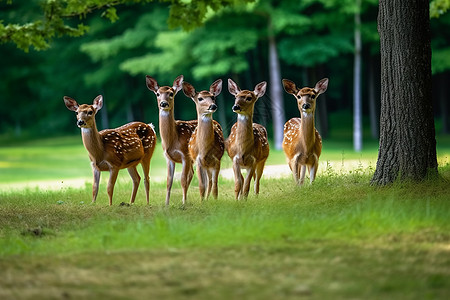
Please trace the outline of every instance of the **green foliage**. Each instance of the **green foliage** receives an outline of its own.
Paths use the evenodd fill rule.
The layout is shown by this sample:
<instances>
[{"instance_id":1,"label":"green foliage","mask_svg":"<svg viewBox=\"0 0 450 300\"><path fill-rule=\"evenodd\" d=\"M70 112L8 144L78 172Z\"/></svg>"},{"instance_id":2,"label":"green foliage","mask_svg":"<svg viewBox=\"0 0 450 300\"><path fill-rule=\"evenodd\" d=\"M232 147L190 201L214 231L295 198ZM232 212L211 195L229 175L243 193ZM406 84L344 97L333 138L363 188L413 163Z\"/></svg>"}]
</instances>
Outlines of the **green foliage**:
<instances>
[{"instance_id":1,"label":"green foliage","mask_svg":"<svg viewBox=\"0 0 450 300\"><path fill-rule=\"evenodd\" d=\"M170 74L175 70L180 69L180 67L188 58L185 47L183 46L186 42L187 36L186 32L176 31L171 32L169 31L158 33L154 41L155 47L161 50L161 52L159 52L148 54L142 57L131 58L121 64L120 69L129 73L132 75L151 73Z\"/></svg>"},{"instance_id":2,"label":"green foliage","mask_svg":"<svg viewBox=\"0 0 450 300\"><path fill-rule=\"evenodd\" d=\"M446 71L450 69L450 48L446 48L442 49L439 49L433 50L432 61L432 70L433 74L440 73Z\"/></svg>"},{"instance_id":3,"label":"green foliage","mask_svg":"<svg viewBox=\"0 0 450 300\"><path fill-rule=\"evenodd\" d=\"M295 47L300 43L304 42L295 38L285 39L281 41L279 45L281 58L290 64L299 66L310 67L327 62L332 58L336 57L342 54L353 52L353 46L350 40L344 40L339 36L311 36L305 37L304 47Z\"/></svg>"},{"instance_id":4,"label":"green foliage","mask_svg":"<svg viewBox=\"0 0 450 300\"><path fill-rule=\"evenodd\" d=\"M450 0L434 0L430 2L430 17L433 18L438 18L442 15L445 14L450 7Z\"/></svg>"},{"instance_id":5,"label":"green foliage","mask_svg":"<svg viewBox=\"0 0 450 300\"><path fill-rule=\"evenodd\" d=\"M49 0L43 1L33 0L31 4L37 7L35 15L36 18L17 21L8 19L5 26L4 20L0 20L0 43L12 42L19 48L27 52L31 46L37 50L44 50L49 48L51 40L56 36L80 36L85 34L89 28L80 21L96 11L100 11L102 16L113 22L117 21L119 18L116 7L125 4L145 4L154 0L88 0L84 1L74 0ZM201 25L204 20L206 13L210 10L216 11L226 6L235 5L237 0L194 1L172 0L159 0L162 2L172 2L169 18L169 23L173 27L177 27L181 26L186 29L192 29ZM11 9L12 1L8 1L2 6L7 9ZM241 3L253 0L240 0ZM74 20L78 18L78 23Z\"/></svg>"}]
</instances>

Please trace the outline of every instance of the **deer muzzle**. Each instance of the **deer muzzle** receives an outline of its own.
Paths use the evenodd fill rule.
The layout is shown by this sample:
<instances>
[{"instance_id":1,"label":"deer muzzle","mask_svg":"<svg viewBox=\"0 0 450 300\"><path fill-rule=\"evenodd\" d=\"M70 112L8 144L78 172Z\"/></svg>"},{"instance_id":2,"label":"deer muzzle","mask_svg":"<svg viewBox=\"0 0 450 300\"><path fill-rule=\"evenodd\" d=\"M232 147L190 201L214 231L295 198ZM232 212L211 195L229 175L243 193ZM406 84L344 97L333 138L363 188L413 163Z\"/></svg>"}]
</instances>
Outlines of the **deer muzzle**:
<instances>
[{"instance_id":1,"label":"deer muzzle","mask_svg":"<svg viewBox=\"0 0 450 300\"><path fill-rule=\"evenodd\" d=\"M217 109L218 108L216 104L211 104L208 109L210 112L215 112Z\"/></svg>"},{"instance_id":2,"label":"deer muzzle","mask_svg":"<svg viewBox=\"0 0 450 300\"><path fill-rule=\"evenodd\" d=\"M302 105L303 110L307 110L311 108L311 105L308 103L306 103Z\"/></svg>"},{"instance_id":3,"label":"deer muzzle","mask_svg":"<svg viewBox=\"0 0 450 300\"><path fill-rule=\"evenodd\" d=\"M82 126L86 125L86 122L82 120L78 120L77 122L77 126L81 128Z\"/></svg>"},{"instance_id":4,"label":"deer muzzle","mask_svg":"<svg viewBox=\"0 0 450 300\"><path fill-rule=\"evenodd\" d=\"M169 103L166 101L161 101L160 104L160 108L164 109L169 107Z\"/></svg>"}]
</instances>

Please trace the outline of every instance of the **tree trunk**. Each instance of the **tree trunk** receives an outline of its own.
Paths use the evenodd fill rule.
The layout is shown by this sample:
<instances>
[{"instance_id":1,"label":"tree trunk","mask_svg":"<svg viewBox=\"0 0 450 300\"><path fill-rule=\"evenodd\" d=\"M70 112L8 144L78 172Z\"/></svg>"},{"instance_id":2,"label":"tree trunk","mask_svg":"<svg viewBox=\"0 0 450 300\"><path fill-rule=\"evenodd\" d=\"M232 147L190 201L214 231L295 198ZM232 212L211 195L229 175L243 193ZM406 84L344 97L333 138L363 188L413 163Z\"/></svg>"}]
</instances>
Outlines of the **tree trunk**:
<instances>
[{"instance_id":1,"label":"tree trunk","mask_svg":"<svg viewBox=\"0 0 450 300\"><path fill-rule=\"evenodd\" d=\"M380 127L380 142L378 158L375 174L372 179L373 184L385 185L393 182L398 179L424 180L428 177L437 175L436 143L432 104L431 73L431 39L429 19L429 0L408 1L400 0L380 0L379 5L378 28L380 36L381 62L381 104Z\"/></svg>"},{"instance_id":2,"label":"tree trunk","mask_svg":"<svg viewBox=\"0 0 450 300\"><path fill-rule=\"evenodd\" d=\"M361 52L362 48L361 35L361 21L360 14L361 4L361 0L356 0L356 6L357 6L354 18L354 23L355 27L354 32L354 42L355 46L354 61L354 77L353 84L354 82L353 90L354 94L353 96L354 100L353 113L353 138L354 150L358 152L362 150L362 114L361 91Z\"/></svg>"},{"instance_id":3,"label":"tree trunk","mask_svg":"<svg viewBox=\"0 0 450 300\"><path fill-rule=\"evenodd\" d=\"M225 125L228 123L227 122L225 110L225 102L223 98L223 94L221 93L216 97L218 108L219 106L218 113L218 122ZM228 126L222 126L223 134L226 138L227 137L229 133Z\"/></svg>"},{"instance_id":4,"label":"tree trunk","mask_svg":"<svg viewBox=\"0 0 450 300\"><path fill-rule=\"evenodd\" d=\"M274 140L275 148L279 151L282 147L282 143L284 132L285 115L284 111L283 94L283 90L281 84L281 77L280 66L272 24L269 17L269 23L268 28L269 34L269 63L270 85L270 94L272 102L272 113L274 136Z\"/></svg>"},{"instance_id":5,"label":"tree trunk","mask_svg":"<svg viewBox=\"0 0 450 300\"><path fill-rule=\"evenodd\" d=\"M107 105L106 101L104 101L102 109L100 111L101 120L102 128L99 130L106 129L110 128L109 123L109 121L107 108L106 104Z\"/></svg>"},{"instance_id":6,"label":"tree trunk","mask_svg":"<svg viewBox=\"0 0 450 300\"><path fill-rule=\"evenodd\" d=\"M369 109L370 119L371 135L373 139L379 139L379 114L378 110L379 98L379 92L376 88L375 75L376 74L375 67L375 63L374 58L371 57L369 61L369 70L368 87Z\"/></svg>"}]
</instances>

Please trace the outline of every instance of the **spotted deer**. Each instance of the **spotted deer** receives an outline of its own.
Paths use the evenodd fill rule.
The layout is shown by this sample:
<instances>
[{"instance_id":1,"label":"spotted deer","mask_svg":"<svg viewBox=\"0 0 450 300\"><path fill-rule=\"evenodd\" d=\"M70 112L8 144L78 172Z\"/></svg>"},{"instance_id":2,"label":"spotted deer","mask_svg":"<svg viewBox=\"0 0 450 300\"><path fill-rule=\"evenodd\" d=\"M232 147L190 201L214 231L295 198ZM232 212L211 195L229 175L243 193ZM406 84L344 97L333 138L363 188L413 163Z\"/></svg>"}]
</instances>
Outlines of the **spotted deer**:
<instances>
[{"instance_id":1,"label":"spotted deer","mask_svg":"<svg viewBox=\"0 0 450 300\"><path fill-rule=\"evenodd\" d=\"M182 163L181 183L183 195L182 202L184 206L186 204L188 188L193 177L193 162L189 152L188 145L191 138L192 134L197 126L197 120L189 121L174 120L174 103L175 95L182 89L183 75L178 76L174 81L172 87L166 86L160 87L155 79L147 75L146 80L147 88L155 93L159 110L159 126L162 146L167 163L167 180L166 205L169 205L172 186L175 168L175 163Z\"/></svg>"},{"instance_id":2,"label":"spotted deer","mask_svg":"<svg viewBox=\"0 0 450 300\"><path fill-rule=\"evenodd\" d=\"M95 120L95 115L103 107L103 98L100 94L94 100L92 105L84 104L80 105L73 99L66 96L63 98L66 106L69 110L76 112L77 124L81 130L82 140L85 147L88 152L91 163L94 178L93 183L93 198L92 202L95 202L97 197L101 171L109 171L110 175L107 187L107 191L109 198L109 205L112 205L113 192L116 180L120 169L126 168L133 181L133 188L131 196L130 203L134 203L139 184L141 179L136 168L137 164L141 164L143 169L147 204L149 204L149 175L150 163L156 144L156 135L152 124L147 124L140 122L132 122L114 129L106 129L98 132Z\"/></svg>"},{"instance_id":3,"label":"spotted deer","mask_svg":"<svg viewBox=\"0 0 450 300\"><path fill-rule=\"evenodd\" d=\"M209 197L211 191L214 198L218 197L218 177L220 169L220 162L224 152L224 139L222 129L219 123L212 118L213 113L218 109L215 101L216 97L221 93L222 87L222 81L220 79L211 84L209 91L204 91L196 92L195 88L187 82L183 82L183 91L185 95L193 100L196 106L198 119L197 120L198 124L192 135L188 145L189 152L193 160L196 162L200 196L202 200L206 197Z\"/></svg>"},{"instance_id":4,"label":"spotted deer","mask_svg":"<svg viewBox=\"0 0 450 300\"><path fill-rule=\"evenodd\" d=\"M263 173L265 163L269 154L269 146L266 129L261 125L253 122L254 106L257 100L265 94L266 88L266 82L262 82L256 85L254 91L245 90L241 90L233 80L228 79L228 90L235 98L235 102L232 109L237 115L237 122L232 126L230 134L225 143L225 147L233 163L233 168L235 180L235 195L236 199L247 198L249 191L251 178L254 177L254 185L255 193L259 194L260 179ZM241 168L247 169L247 173L245 181L241 173Z\"/></svg>"},{"instance_id":5,"label":"spotted deer","mask_svg":"<svg viewBox=\"0 0 450 300\"><path fill-rule=\"evenodd\" d=\"M307 166L311 183L314 181L318 167L319 159L322 148L322 140L320 134L315 128L314 117L317 97L327 90L329 80L325 78L316 83L314 88L305 87L301 89L297 88L294 82L286 79L282 80L283 85L286 92L293 95L297 100L298 108L301 114L301 118L293 118L287 121L284 126L284 136L282 144L289 166L293 174L295 182L299 185L303 185Z\"/></svg>"}]
</instances>

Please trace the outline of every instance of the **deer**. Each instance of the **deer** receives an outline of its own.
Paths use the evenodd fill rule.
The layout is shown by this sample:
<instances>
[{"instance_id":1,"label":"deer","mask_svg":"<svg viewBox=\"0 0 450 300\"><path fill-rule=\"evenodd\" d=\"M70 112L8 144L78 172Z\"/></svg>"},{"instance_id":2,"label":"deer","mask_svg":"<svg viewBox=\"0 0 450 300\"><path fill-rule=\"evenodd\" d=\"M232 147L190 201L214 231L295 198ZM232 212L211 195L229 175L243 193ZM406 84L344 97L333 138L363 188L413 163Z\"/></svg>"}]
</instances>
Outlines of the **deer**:
<instances>
[{"instance_id":1,"label":"deer","mask_svg":"<svg viewBox=\"0 0 450 300\"><path fill-rule=\"evenodd\" d=\"M136 165L141 164L143 170L147 205L149 202L149 192L150 184L149 177L150 163L156 144L156 135L152 124L148 124L141 122L131 122L115 129L106 129L99 132L97 129L95 119L96 113L103 107L103 97L100 95L93 100L93 105L84 104L80 105L73 98L66 96L63 97L66 107L71 111L76 112L77 125L81 130L82 141L89 155L94 178L93 182L92 203L96 202L98 191L101 171L109 171L110 175L107 187L107 191L109 198L109 204L111 207L113 196L114 188L119 171L126 168L133 182L133 186L130 203L134 203L141 178L137 170Z\"/></svg>"},{"instance_id":2,"label":"deer","mask_svg":"<svg viewBox=\"0 0 450 300\"><path fill-rule=\"evenodd\" d=\"M182 163L181 183L183 196L182 200L183 206L187 203L187 194L189 186L193 177L193 161L189 153L188 145L192 135L197 126L197 120L187 121L175 120L174 115L174 103L175 95L182 89L183 75L178 76L174 81L172 87L166 86L160 87L155 79L147 75L146 78L146 84L148 89L155 93L159 110L159 127L162 146L167 164L167 187L165 204L168 206L170 201L170 197L176 163Z\"/></svg>"},{"instance_id":3,"label":"deer","mask_svg":"<svg viewBox=\"0 0 450 300\"><path fill-rule=\"evenodd\" d=\"M254 178L254 185L255 195L259 194L260 179L263 173L265 163L269 154L269 146L266 129L261 125L253 122L254 106L257 100L265 94L267 83L264 81L255 86L254 91L245 90L241 90L233 80L228 79L228 91L236 98L232 109L237 115L237 120L231 129L230 134L225 143L226 150L233 163L233 169L235 180L235 196L236 200L248 197L251 179ZM241 172L241 168L247 169L245 181Z\"/></svg>"},{"instance_id":4,"label":"deer","mask_svg":"<svg viewBox=\"0 0 450 300\"><path fill-rule=\"evenodd\" d=\"M199 189L201 200L205 200L205 191L207 199L212 191L213 198L217 199L218 195L218 179L220 168L220 162L225 150L223 132L219 123L212 118L213 113L218 109L215 101L216 97L222 92L222 81L220 78L211 84L209 91L203 91L197 92L193 86L187 82L183 82L182 86L184 94L188 97L192 99L196 106L197 114L197 126L192 134L188 144L188 148L190 155L197 165L197 173L199 184Z\"/></svg>"},{"instance_id":5,"label":"deer","mask_svg":"<svg viewBox=\"0 0 450 300\"><path fill-rule=\"evenodd\" d=\"M329 78L324 78L316 83L315 88L305 87L299 90L295 83L287 79L282 80L283 86L286 92L293 95L297 100L298 108L301 114L301 118L296 117L287 121L284 126L284 136L282 144L283 149L295 181L299 186L303 185L306 171L308 169L310 180L310 185L315 180L322 148L322 139L319 133L315 127L314 118L317 97L326 91L328 86Z\"/></svg>"}]
</instances>

